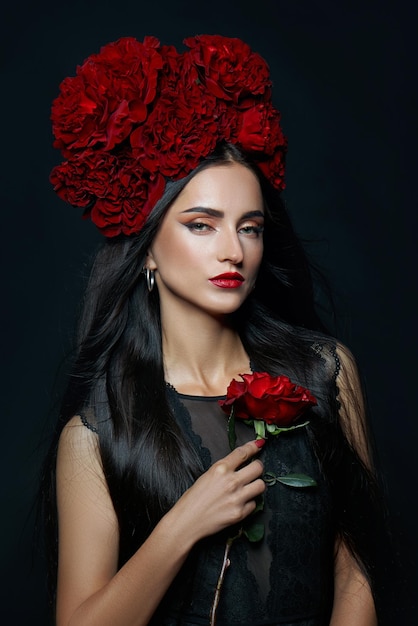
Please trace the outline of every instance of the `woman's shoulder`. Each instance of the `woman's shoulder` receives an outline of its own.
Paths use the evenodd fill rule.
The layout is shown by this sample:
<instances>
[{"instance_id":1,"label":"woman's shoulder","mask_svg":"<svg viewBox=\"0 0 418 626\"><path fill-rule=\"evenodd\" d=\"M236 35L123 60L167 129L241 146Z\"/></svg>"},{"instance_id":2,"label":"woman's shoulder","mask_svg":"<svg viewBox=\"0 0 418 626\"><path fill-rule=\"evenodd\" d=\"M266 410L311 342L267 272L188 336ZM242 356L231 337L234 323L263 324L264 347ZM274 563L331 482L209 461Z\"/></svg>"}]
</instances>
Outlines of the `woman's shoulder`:
<instances>
[{"instance_id":1,"label":"woman's shoulder","mask_svg":"<svg viewBox=\"0 0 418 626\"><path fill-rule=\"evenodd\" d=\"M327 373L327 378L336 381L341 369L341 365L340 350L342 346L338 340L332 337L325 336L317 338L309 344L309 351L314 354L320 363L321 362Z\"/></svg>"},{"instance_id":2,"label":"woman's shoulder","mask_svg":"<svg viewBox=\"0 0 418 626\"><path fill-rule=\"evenodd\" d=\"M332 341L325 342L323 347L324 359L328 362L329 367L333 368L333 380L340 383L343 381L352 380L357 380L359 377L359 373L356 359L353 353L349 347L341 341L337 339L333 339Z\"/></svg>"},{"instance_id":3,"label":"woman's shoulder","mask_svg":"<svg viewBox=\"0 0 418 626\"><path fill-rule=\"evenodd\" d=\"M321 365L322 374L325 374L325 379L337 386L337 391L354 386L358 386L360 377L356 359L353 353L349 347L339 339L331 337L321 337L310 343L310 350L315 355L314 362L314 369L316 369L315 364L316 358Z\"/></svg>"},{"instance_id":4,"label":"woman's shoulder","mask_svg":"<svg viewBox=\"0 0 418 626\"><path fill-rule=\"evenodd\" d=\"M90 430L95 433L98 433L98 428L96 424L96 421L93 415L88 415L88 416L84 413L80 413L80 415L75 417L79 417L79 419L84 426Z\"/></svg>"},{"instance_id":5,"label":"woman's shoulder","mask_svg":"<svg viewBox=\"0 0 418 626\"><path fill-rule=\"evenodd\" d=\"M74 415L64 426L59 437L57 462L58 466L83 466L87 469L94 469L101 472L101 467L97 433L90 427L87 428L81 415Z\"/></svg>"},{"instance_id":6,"label":"woman's shoulder","mask_svg":"<svg viewBox=\"0 0 418 626\"><path fill-rule=\"evenodd\" d=\"M65 426L63 430L66 430L66 432L72 432L71 429L83 427L83 429L87 429L93 433L98 434L99 430L96 419L94 414L91 410L87 410L78 413L69 419Z\"/></svg>"},{"instance_id":7,"label":"woman's shoulder","mask_svg":"<svg viewBox=\"0 0 418 626\"><path fill-rule=\"evenodd\" d=\"M75 572L76 564L83 563L90 558L89 566L90 570L92 562L98 569L103 559L112 558L112 562L118 559L113 557L117 550L116 541L118 524L102 465L97 435L82 423L80 415L75 415L65 424L59 439L56 470L57 503L60 529L60 542L64 541L62 570L67 575ZM104 545L110 547L110 551L100 552ZM80 578L80 572L78 572L78 583Z\"/></svg>"},{"instance_id":8,"label":"woman's shoulder","mask_svg":"<svg viewBox=\"0 0 418 626\"><path fill-rule=\"evenodd\" d=\"M72 493L84 494L86 499L94 493L102 498L107 503L107 491L99 447L99 440L97 434L83 424L80 415L75 415L65 424L60 435L58 443L56 472L57 478L57 488L59 494Z\"/></svg>"}]
</instances>

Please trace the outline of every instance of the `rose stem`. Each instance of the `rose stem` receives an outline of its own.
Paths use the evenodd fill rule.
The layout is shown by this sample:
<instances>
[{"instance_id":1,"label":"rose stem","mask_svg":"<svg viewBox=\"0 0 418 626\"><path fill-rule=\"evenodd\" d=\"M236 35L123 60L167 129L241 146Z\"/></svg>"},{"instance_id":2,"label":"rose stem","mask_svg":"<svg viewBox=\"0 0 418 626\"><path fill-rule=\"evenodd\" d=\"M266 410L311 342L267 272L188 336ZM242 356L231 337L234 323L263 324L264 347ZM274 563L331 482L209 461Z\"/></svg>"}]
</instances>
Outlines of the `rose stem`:
<instances>
[{"instance_id":1,"label":"rose stem","mask_svg":"<svg viewBox=\"0 0 418 626\"><path fill-rule=\"evenodd\" d=\"M233 541L242 535L242 528L236 536L228 538L225 547L223 561L219 577L217 582L215 595L211 610L210 619L210 626L215 626L216 622L216 612L220 598L220 594L223 583L225 576L226 571L230 564L229 554Z\"/></svg>"}]
</instances>

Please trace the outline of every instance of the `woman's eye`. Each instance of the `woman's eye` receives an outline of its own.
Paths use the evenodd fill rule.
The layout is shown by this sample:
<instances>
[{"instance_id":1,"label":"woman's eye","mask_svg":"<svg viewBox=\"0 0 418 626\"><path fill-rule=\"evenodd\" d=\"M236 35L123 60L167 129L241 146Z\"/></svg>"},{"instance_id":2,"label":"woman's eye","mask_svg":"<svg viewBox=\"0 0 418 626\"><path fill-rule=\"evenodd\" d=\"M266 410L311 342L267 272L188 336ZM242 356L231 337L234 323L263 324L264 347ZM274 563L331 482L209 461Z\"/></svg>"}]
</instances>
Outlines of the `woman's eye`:
<instances>
[{"instance_id":1,"label":"woman's eye","mask_svg":"<svg viewBox=\"0 0 418 626\"><path fill-rule=\"evenodd\" d=\"M202 222L193 222L189 224L186 224L186 227L190 230L196 232L203 232L211 229L210 225L207 224Z\"/></svg>"},{"instance_id":2,"label":"woman's eye","mask_svg":"<svg viewBox=\"0 0 418 626\"><path fill-rule=\"evenodd\" d=\"M240 228L240 232L250 235L255 235L257 236L262 233L264 229L262 225L248 225Z\"/></svg>"}]
</instances>

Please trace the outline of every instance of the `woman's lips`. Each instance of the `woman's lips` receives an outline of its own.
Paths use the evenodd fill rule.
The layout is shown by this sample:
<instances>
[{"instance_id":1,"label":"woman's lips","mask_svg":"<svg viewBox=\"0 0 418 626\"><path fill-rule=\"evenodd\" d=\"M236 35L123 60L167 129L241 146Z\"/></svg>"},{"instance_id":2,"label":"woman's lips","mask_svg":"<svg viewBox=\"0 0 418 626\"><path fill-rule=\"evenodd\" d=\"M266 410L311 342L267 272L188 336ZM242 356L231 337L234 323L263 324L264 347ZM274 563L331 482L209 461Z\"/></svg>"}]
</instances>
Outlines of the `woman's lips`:
<instances>
[{"instance_id":1,"label":"woman's lips","mask_svg":"<svg viewBox=\"0 0 418 626\"><path fill-rule=\"evenodd\" d=\"M238 273L235 272L231 273L226 273L213 277L208 280L214 285L221 288L234 289L238 288L242 285L244 281L244 277Z\"/></svg>"}]
</instances>

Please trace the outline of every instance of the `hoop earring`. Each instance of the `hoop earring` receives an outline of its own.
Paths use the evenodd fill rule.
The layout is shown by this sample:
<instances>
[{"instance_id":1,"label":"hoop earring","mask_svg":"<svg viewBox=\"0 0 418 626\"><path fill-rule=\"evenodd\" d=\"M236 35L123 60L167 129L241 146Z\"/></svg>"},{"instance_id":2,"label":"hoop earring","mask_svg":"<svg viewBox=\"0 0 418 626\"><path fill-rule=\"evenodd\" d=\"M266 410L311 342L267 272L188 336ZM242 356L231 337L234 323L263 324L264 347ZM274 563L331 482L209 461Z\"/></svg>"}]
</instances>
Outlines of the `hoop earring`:
<instances>
[{"instance_id":1,"label":"hoop earring","mask_svg":"<svg viewBox=\"0 0 418 626\"><path fill-rule=\"evenodd\" d=\"M150 293L153 289L155 284L155 274L154 270L147 268L145 268L146 280L148 290Z\"/></svg>"}]
</instances>

